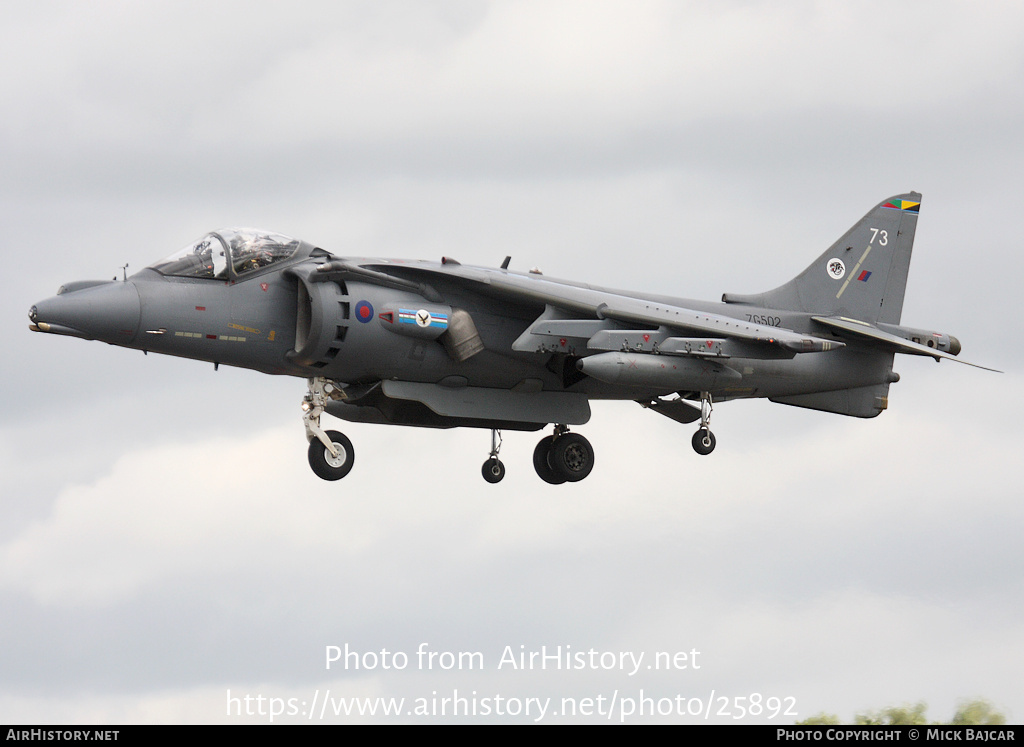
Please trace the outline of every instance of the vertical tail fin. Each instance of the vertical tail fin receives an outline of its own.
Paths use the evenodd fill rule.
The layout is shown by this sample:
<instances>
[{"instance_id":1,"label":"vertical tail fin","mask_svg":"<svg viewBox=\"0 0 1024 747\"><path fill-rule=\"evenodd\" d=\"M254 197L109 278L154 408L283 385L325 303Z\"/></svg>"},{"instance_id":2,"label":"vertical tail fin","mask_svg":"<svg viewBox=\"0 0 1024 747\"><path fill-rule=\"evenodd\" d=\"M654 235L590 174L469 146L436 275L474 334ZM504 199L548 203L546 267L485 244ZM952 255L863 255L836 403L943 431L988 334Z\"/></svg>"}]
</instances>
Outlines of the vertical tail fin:
<instances>
[{"instance_id":1,"label":"vertical tail fin","mask_svg":"<svg viewBox=\"0 0 1024 747\"><path fill-rule=\"evenodd\" d=\"M896 324L900 322L921 197L919 193L911 192L881 201L796 278L771 291L751 295L725 294L722 301L771 308L810 312L822 315L844 315L871 323L881 322Z\"/></svg>"}]
</instances>

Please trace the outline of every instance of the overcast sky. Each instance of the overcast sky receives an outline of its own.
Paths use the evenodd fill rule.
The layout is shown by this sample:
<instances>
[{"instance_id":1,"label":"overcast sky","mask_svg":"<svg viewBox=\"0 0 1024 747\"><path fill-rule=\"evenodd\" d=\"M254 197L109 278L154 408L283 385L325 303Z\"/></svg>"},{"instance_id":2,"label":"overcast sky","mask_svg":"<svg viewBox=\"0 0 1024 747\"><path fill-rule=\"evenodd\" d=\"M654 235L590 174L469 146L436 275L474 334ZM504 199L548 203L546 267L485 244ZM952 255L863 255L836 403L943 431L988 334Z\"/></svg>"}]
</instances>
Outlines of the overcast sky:
<instances>
[{"instance_id":1,"label":"overcast sky","mask_svg":"<svg viewBox=\"0 0 1024 747\"><path fill-rule=\"evenodd\" d=\"M986 697L1018 724L1024 719L1024 558L1019 456L1024 450L1021 345L1017 344L1024 125L1024 10L1015 2L410 2L6 2L0 34L0 239L8 277L0 323L7 352L0 361L0 721L52 723L267 723L268 716L230 717L228 696L290 699L303 714L326 697L437 699L457 694L496 704L552 698L545 722L563 721L561 698L618 700L645 697L715 699L710 721L731 721L739 697L782 698L785 724L826 709L848 719L858 711L925 699L932 718L949 718L959 697ZM587 434L598 463L587 482L553 488L539 481L530 462L537 434L505 433L506 480L492 487L479 478L490 434L333 423L355 442L356 468L342 483L323 483L309 471L299 409L305 382L28 332L27 309L68 281L135 272L217 226L253 225L304 238L339 254L502 262L596 284L703 299L768 290L794 276L882 198L914 189L924 194L902 322L956 334L966 359L1006 373L899 356L887 413L868 422L761 402L731 402L715 407L716 452L702 459L689 448L692 430L628 403L595 403ZM645 655L639 668L499 670L502 652L541 648ZM325 668L326 646L409 655L405 670ZM483 670L421 670L414 652L480 652ZM696 652L699 669L647 670L657 652ZM458 721L531 722L536 714L489 714ZM627 721L699 722L704 716L628 717Z\"/></svg>"}]
</instances>

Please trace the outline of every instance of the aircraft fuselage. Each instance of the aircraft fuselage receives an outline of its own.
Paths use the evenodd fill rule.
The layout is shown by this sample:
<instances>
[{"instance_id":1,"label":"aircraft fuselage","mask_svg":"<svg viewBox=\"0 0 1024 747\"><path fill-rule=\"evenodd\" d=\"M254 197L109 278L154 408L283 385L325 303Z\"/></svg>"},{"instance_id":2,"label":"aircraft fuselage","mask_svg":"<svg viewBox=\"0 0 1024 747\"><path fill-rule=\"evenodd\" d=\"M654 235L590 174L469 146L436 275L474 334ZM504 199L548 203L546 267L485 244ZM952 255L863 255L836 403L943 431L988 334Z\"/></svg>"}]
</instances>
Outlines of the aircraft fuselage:
<instances>
[{"instance_id":1,"label":"aircraft fuselage","mask_svg":"<svg viewBox=\"0 0 1024 747\"><path fill-rule=\"evenodd\" d=\"M550 483L582 480L593 467L593 451L586 439L567 428L589 421L591 399L631 400L681 423L701 421L691 443L700 455L716 447L709 426L712 401L760 397L795 406L860 417L873 417L886 410L895 352L955 360L961 346L953 336L899 325L921 195L911 193L880 202L796 278L770 291L753 295L724 294L720 303L601 288L507 269L464 266L450 258L435 262L340 257L290 237L251 229L226 229L210 233L175 254L122 281L72 283L31 309L32 329L309 380L303 407L311 467L324 479L344 478L353 465L353 448L345 435L319 428L323 412L351 421L413 426L537 430L554 423L554 434L541 440L533 457L538 476ZM497 432L482 475L491 483L503 478Z\"/></svg>"}]
</instances>

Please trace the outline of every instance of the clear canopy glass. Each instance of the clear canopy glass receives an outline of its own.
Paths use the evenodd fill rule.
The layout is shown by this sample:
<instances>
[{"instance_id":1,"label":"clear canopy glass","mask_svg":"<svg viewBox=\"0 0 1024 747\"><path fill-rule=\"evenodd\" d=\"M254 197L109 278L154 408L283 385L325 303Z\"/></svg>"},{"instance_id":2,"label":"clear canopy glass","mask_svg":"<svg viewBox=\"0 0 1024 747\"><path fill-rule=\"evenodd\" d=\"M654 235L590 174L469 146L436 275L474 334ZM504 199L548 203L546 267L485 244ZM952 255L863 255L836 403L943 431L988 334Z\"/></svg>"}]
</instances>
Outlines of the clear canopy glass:
<instances>
[{"instance_id":1,"label":"clear canopy glass","mask_svg":"<svg viewBox=\"0 0 1024 747\"><path fill-rule=\"evenodd\" d=\"M283 235L249 228L229 228L210 233L150 267L165 275L229 280L229 266L233 276L238 277L293 257L299 247L299 241Z\"/></svg>"}]
</instances>

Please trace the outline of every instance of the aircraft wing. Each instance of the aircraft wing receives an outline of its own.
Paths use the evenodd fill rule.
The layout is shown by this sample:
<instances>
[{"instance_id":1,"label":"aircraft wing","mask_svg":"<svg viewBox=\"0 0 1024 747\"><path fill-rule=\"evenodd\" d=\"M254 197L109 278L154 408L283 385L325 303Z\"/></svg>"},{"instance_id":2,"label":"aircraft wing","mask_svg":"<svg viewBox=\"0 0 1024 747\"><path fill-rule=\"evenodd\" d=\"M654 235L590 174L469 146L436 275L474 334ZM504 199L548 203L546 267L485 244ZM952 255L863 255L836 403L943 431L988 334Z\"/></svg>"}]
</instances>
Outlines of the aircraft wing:
<instances>
[{"instance_id":1,"label":"aircraft wing","mask_svg":"<svg viewBox=\"0 0 1024 747\"><path fill-rule=\"evenodd\" d=\"M553 307L575 317L556 320L542 314L538 321L554 327L577 324L580 333L568 335L590 337L602 329L593 321L612 320L632 325L641 325L678 331L703 337L780 347L789 354L835 350L843 347L844 343L782 328L757 325L730 317L625 295L576 283L501 270L463 266L449 260L444 263L357 263L341 260L322 264L318 272L328 276L359 277L370 282L405 283L427 291L428 298L432 279L458 283L484 295L520 303L524 302Z\"/></svg>"}]
</instances>

